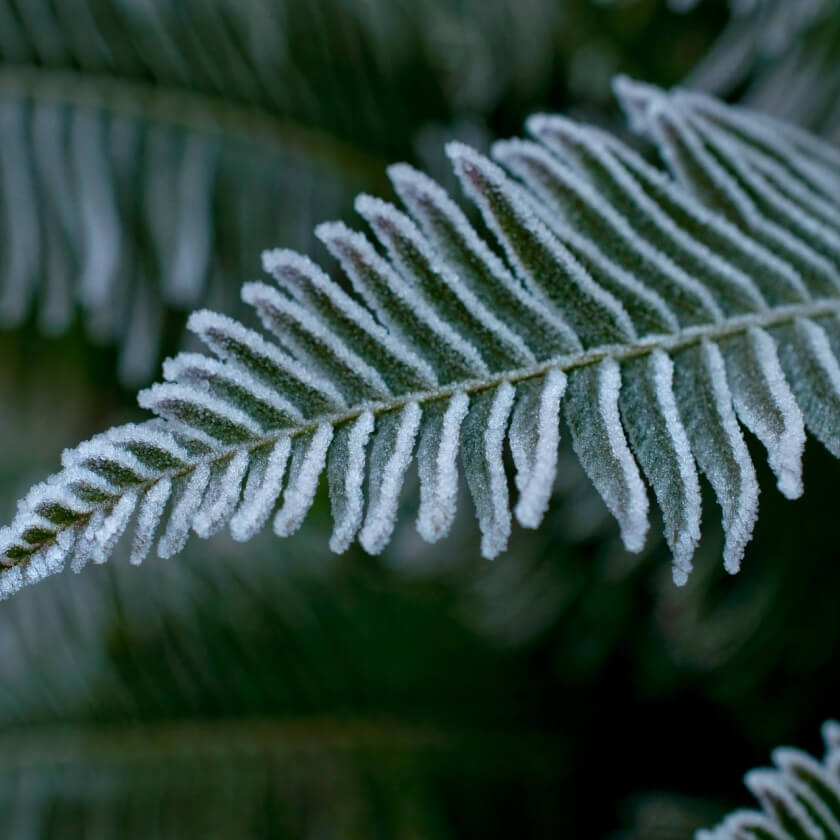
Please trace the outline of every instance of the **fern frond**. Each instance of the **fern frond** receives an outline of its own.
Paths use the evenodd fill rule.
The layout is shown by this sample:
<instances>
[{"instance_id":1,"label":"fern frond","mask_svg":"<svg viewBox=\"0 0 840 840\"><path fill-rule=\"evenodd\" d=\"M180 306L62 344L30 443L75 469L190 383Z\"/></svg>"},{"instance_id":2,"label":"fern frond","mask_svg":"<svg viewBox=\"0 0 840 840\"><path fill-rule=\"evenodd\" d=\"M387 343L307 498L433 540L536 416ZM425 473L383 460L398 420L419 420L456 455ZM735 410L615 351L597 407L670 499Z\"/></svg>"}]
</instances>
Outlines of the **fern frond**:
<instances>
[{"instance_id":1,"label":"fern frond","mask_svg":"<svg viewBox=\"0 0 840 840\"><path fill-rule=\"evenodd\" d=\"M501 259L436 183L403 164L388 171L409 213L366 195L356 201L381 248L341 223L321 224L316 233L344 269L350 292L307 259L288 250L266 252L262 262L275 283L248 283L242 291L270 338L216 312L196 311L187 324L216 358L184 353L164 365L165 381L140 393L139 404L158 415L153 421L114 429L64 454L62 472L33 489L0 539L3 595L60 568L69 557L74 568L106 559L137 506L139 527L132 560L141 561L161 520L158 554L167 558L181 550L190 530L207 537L229 522L235 539L249 539L273 513L274 533L286 537L302 524L326 470L335 523L330 547L342 552L355 537L372 554L383 550L392 535L405 473L416 456L420 480L419 533L430 542L446 536L455 515L459 462L475 505L486 558L504 552L513 525L505 452L509 445L518 497L512 511L523 527L538 528L551 496L562 416L575 453L619 525L626 548L639 552L648 533L648 486L662 511L677 584L685 583L700 536L701 502L698 466L720 502L726 536L724 566L736 572L756 521L759 489L741 425L762 441L783 495L799 496L806 424L834 455L840 455L840 249L840 209L831 185L840 172L835 151L798 131L689 93L661 91L619 79L619 94L636 128L648 131L677 177L672 179L610 136L558 117L533 117L528 125L537 142L510 141L493 147L497 163L458 143L446 148L456 174L505 257Z\"/></svg>"},{"instance_id":2,"label":"fern frond","mask_svg":"<svg viewBox=\"0 0 840 840\"><path fill-rule=\"evenodd\" d=\"M799 749L781 748L774 750L772 757L776 768L751 770L745 777L745 784L762 805L762 811L740 810L732 813L714 829L697 831L696 840L788 840L794 838L812 838L822 840L834 840L840 837L840 725L833 721L824 723L822 732L826 747L826 754L821 762Z\"/></svg>"},{"instance_id":3,"label":"fern frond","mask_svg":"<svg viewBox=\"0 0 840 840\"><path fill-rule=\"evenodd\" d=\"M323 212L334 212L342 206L342 195L377 182L377 167L346 144L276 115L199 93L100 74L0 64L0 235L4 247L0 267L0 327L17 326L35 310L40 330L49 335L66 332L80 306L88 333L99 342L120 344L119 373L125 384L147 383L153 373L166 309L191 309L206 299L225 300L224 275L256 269L255 255L285 229L296 235L288 220L308 215L301 229L311 228Z\"/></svg>"}]
</instances>

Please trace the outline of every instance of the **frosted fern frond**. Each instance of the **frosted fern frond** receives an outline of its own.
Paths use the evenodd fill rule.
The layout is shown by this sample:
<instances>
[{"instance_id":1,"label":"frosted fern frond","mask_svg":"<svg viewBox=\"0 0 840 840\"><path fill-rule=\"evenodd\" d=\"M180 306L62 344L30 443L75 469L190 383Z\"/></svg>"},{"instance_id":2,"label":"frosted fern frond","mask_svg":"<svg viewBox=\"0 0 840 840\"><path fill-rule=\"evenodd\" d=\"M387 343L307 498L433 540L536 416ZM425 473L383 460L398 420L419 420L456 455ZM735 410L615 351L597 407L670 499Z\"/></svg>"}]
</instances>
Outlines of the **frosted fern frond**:
<instances>
[{"instance_id":1,"label":"frosted fern frond","mask_svg":"<svg viewBox=\"0 0 840 840\"><path fill-rule=\"evenodd\" d=\"M740 810L732 813L714 829L697 831L694 840L797 840L802 837L811 840L840 840L840 725L833 721L824 723L822 731L827 751L821 762L801 750L792 748L777 748L772 755L775 768L751 770L745 777L745 784L761 804L762 810Z\"/></svg>"},{"instance_id":2,"label":"frosted fern frond","mask_svg":"<svg viewBox=\"0 0 840 840\"><path fill-rule=\"evenodd\" d=\"M0 532L4 595L63 566L105 561L138 510L131 560L138 564L154 544L163 558L179 552L192 530L204 538L228 524L235 539L248 540L270 519L277 536L288 536L301 526L325 473L335 523L330 547L341 552L356 538L369 553L382 552L393 532L405 473L416 459L420 482L417 530L430 543L446 536L453 521L461 473L472 496L486 558L505 551L513 523L538 528L551 498L562 421L580 462L618 524L627 549L641 551L648 531L649 488L660 508L677 584L685 583L700 536L700 473L711 483L723 515L725 568L736 572L756 522L759 487L741 427L763 443L780 491L791 499L802 493L801 461L806 424L834 455L840 455L840 281L838 275L840 216L832 184L839 172L835 150L798 131L690 94L668 94L623 80L618 88L635 127L648 130L678 177L673 179L603 132L553 116L534 116L527 125L534 139L498 142L493 161L458 143L446 148L456 174L496 242L485 242L441 186L404 164L388 171L405 209L366 195L355 204L376 240L339 222L321 225L315 232L342 267L348 284L339 284L308 259L289 250L266 251L262 262L272 282L248 282L241 293L263 324L262 334L214 311L196 311L188 324L213 355L185 353L165 363L164 381L140 393L139 402L157 418L112 430L64 454L63 470L24 498L12 525Z\"/></svg>"}]
</instances>

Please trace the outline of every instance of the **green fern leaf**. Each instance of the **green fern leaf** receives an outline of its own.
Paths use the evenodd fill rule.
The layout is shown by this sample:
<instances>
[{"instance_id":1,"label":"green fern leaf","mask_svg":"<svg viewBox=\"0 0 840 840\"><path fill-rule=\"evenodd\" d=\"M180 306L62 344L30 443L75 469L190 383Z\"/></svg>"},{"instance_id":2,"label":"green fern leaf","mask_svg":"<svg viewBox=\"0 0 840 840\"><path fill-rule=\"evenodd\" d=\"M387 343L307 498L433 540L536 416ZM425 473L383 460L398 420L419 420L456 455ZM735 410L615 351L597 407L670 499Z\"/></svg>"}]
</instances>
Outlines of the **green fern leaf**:
<instances>
[{"instance_id":1,"label":"green fern leaf","mask_svg":"<svg viewBox=\"0 0 840 840\"><path fill-rule=\"evenodd\" d=\"M805 425L834 455L840 455L840 247L837 151L796 130L691 93L661 91L620 78L617 89L634 127L651 135L675 177L655 169L614 138L558 117L534 117L528 125L537 142L510 141L494 147L497 164L459 143L447 147L456 174L505 257L500 258L438 185L403 164L388 171L409 213L365 195L355 205L382 248L339 222L320 226L316 232L348 276L350 292L307 259L291 251L266 252L263 262L275 284L249 283L242 290L269 337L213 311L194 312L188 324L216 358L184 353L164 365L164 381L140 393L139 400L157 419L112 430L64 454L62 471L26 496L13 523L0 533L0 590L5 596L70 562L74 569L108 559L136 508L139 512L132 561L140 563L161 527L156 551L165 558L180 552L191 530L206 538L229 523L234 538L248 540L272 515L275 534L289 536L301 526L326 470L335 524L330 547L341 552L356 538L369 553L382 552L393 533L404 477L416 456L420 480L419 533L430 542L445 537L455 514L460 465L475 506L484 557L505 551L515 515L522 527L537 528L550 501L563 415L579 460L619 525L627 550L640 551L648 529L648 486L661 509L678 585L686 581L701 532L700 471L708 477L720 504L726 536L724 566L736 572L757 518L759 488L741 425L763 442L783 495L799 496ZM505 463L509 445L518 497L512 505Z\"/></svg>"}]
</instances>

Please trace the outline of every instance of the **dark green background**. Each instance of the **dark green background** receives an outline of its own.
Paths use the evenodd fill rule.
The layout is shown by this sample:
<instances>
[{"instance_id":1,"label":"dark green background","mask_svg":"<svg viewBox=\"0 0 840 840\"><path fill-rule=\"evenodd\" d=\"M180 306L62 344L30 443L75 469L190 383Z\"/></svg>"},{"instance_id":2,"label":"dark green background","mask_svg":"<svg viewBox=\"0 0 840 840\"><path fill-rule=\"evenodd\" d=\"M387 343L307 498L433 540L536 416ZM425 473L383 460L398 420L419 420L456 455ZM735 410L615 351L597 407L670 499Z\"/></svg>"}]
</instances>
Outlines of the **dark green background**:
<instances>
[{"instance_id":1,"label":"dark green background","mask_svg":"<svg viewBox=\"0 0 840 840\"><path fill-rule=\"evenodd\" d=\"M330 515L324 493L301 534L282 542L267 535L248 545L194 540L183 556L130 569L124 557L76 576L67 572L0 604L0 810L20 836L400 838L680 838L749 800L740 777L781 742L819 751L818 725L837 712L840 566L834 529L840 468L816 442L808 441L804 499L788 503L778 493L756 445L762 490L760 525L737 578L722 572L717 505L705 492L705 535L689 585L677 590L671 582L668 553L655 536L641 557L627 556L606 513L565 448L558 496L540 532L516 531L508 553L491 563L480 559L467 498L453 536L437 547L424 546L412 531L417 488L408 486L396 538L381 558L354 549L338 559L326 551ZM563 7L541 44L540 72L509 79L510 50L529 48L504 28L463 20L463 36L492 32L496 40L467 49L454 41L452 69L440 68L412 29L412 3L404 3L399 58L383 68L359 19L338 1L289 3L290 94L281 116L371 161L370 172L335 185L346 220L351 220L352 189L388 190L380 171L391 160L411 160L446 178L438 148L447 137L491 138L520 132L523 119L536 110L563 110L623 130L605 81L617 71L664 85L676 84L701 59L727 20L725 4L709 2L685 17L647 0L607 5L571 0L530 5ZM8 521L26 488L58 467L61 449L140 412L118 382L116 350L87 339L81 318L63 338L42 338L33 312L25 327L0 333L0 519ZM464 95L464 75L478 59L502 85L490 96ZM326 259L291 219L278 218L272 244L298 247ZM183 315L168 314L160 357L180 346ZM229 298L258 272L258 253L239 276L225 276Z\"/></svg>"}]
</instances>

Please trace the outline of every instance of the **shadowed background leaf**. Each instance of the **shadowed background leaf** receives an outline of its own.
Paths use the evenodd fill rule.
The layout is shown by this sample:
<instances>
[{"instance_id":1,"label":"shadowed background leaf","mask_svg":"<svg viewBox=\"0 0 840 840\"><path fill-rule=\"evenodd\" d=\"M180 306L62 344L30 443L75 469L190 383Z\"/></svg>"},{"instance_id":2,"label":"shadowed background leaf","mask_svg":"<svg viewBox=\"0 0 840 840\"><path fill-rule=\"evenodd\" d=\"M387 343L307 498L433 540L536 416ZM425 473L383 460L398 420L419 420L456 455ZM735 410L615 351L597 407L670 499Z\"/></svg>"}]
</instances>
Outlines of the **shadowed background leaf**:
<instances>
[{"instance_id":1,"label":"shadowed background leaf","mask_svg":"<svg viewBox=\"0 0 840 840\"><path fill-rule=\"evenodd\" d=\"M80 312L87 334L99 343L119 343L118 368L122 382L133 387L151 379L163 354L176 348L183 318L173 314L209 304L231 312L241 283L258 272L260 251L278 244L310 252L314 224L346 212L356 192L382 190L384 164L429 148L427 127L454 125L465 140L483 131L511 130L537 102L564 104L579 79L603 103L618 48L602 31L607 15L591 9L587 0L385 2L265 0L195 2L99 0L1 0L0 21L0 326L19 326L31 313L45 334L64 333ZM609 28L623 27L630 47L661 24L644 4L610 13ZM598 78L575 69L575 60L593 45Z\"/></svg>"}]
</instances>

